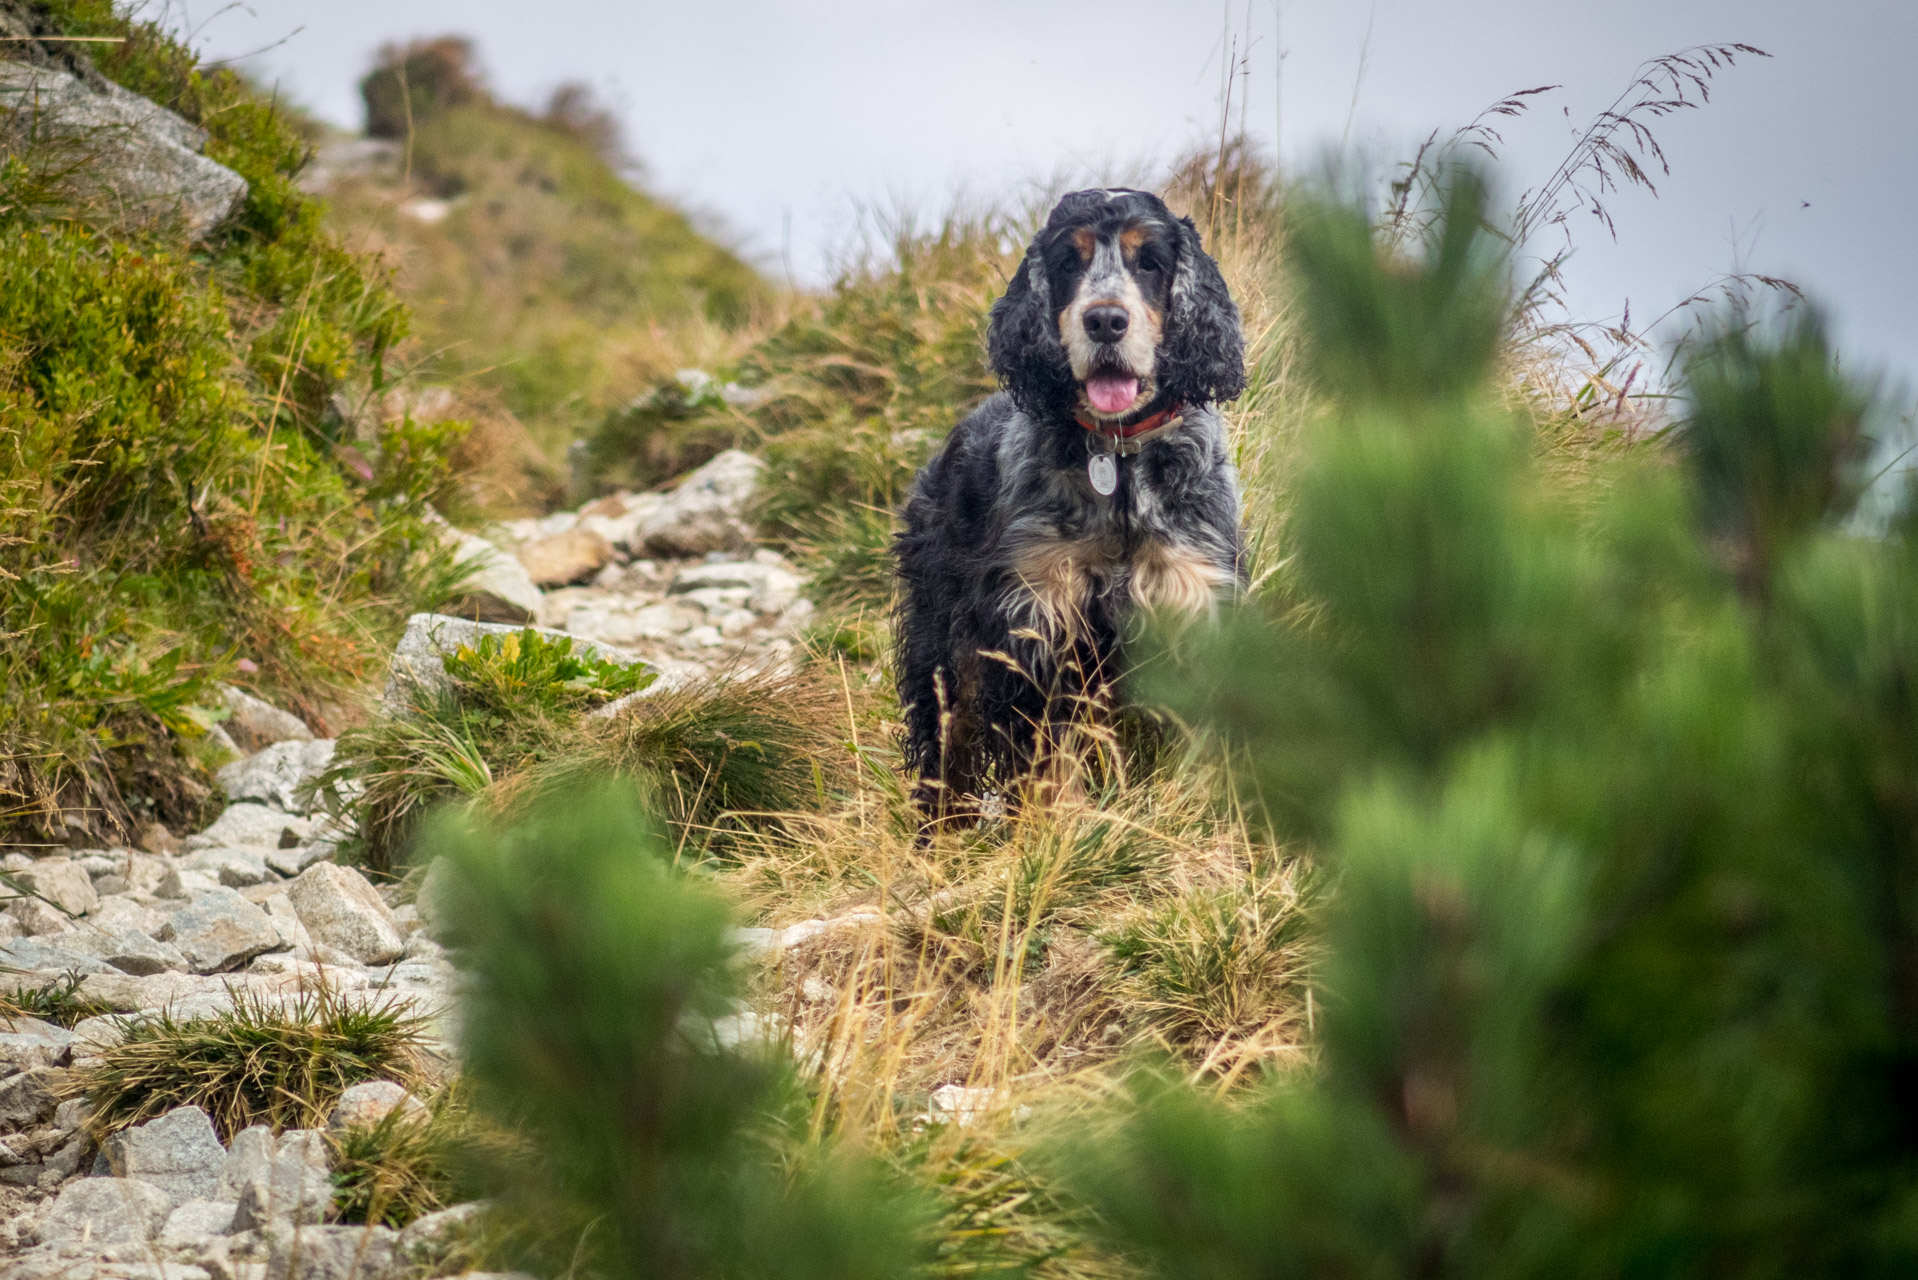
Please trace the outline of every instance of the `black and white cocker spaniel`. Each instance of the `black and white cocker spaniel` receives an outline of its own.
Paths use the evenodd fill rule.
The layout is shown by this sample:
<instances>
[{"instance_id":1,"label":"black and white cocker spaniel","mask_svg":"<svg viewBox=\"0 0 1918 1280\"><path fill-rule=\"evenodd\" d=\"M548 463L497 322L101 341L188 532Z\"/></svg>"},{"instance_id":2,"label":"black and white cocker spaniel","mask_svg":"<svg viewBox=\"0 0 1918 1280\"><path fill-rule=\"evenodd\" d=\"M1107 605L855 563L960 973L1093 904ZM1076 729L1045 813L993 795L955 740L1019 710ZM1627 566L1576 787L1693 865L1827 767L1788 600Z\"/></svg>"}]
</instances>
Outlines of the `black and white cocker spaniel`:
<instances>
[{"instance_id":1,"label":"black and white cocker spaniel","mask_svg":"<svg viewBox=\"0 0 1918 1280\"><path fill-rule=\"evenodd\" d=\"M1086 699L1102 699L1119 673L1130 622L1142 611L1203 611L1241 585L1240 496L1218 404L1237 398L1245 383L1240 313L1194 226L1149 192L1104 188L1068 194L1054 208L991 314L987 350L1004 388L963 419L914 482L894 549L901 586L896 617L896 667L908 765L920 777L920 802L933 816L963 811L972 800L1018 779Z\"/></svg>"}]
</instances>

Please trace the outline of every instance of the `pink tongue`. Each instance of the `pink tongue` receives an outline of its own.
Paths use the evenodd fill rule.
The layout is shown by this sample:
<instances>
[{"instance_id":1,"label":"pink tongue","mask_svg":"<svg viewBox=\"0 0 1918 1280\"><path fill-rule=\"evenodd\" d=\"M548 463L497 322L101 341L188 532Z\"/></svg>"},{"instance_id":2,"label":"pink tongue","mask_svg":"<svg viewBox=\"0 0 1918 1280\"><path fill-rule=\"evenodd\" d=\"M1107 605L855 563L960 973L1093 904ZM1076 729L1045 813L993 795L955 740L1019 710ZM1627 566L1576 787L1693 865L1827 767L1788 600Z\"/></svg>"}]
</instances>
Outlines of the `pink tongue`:
<instances>
[{"instance_id":1,"label":"pink tongue","mask_svg":"<svg viewBox=\"0 0 1918 1280\"><path fill-rule=\"evenodd\" d=\"M1129 408L1137 397L1139 385L1138 379L1130 377L1098 376L1088 380L1085 387L1088 399L1094 408L1103 414L1118 414Z\"/></svg>"}]
</instances>

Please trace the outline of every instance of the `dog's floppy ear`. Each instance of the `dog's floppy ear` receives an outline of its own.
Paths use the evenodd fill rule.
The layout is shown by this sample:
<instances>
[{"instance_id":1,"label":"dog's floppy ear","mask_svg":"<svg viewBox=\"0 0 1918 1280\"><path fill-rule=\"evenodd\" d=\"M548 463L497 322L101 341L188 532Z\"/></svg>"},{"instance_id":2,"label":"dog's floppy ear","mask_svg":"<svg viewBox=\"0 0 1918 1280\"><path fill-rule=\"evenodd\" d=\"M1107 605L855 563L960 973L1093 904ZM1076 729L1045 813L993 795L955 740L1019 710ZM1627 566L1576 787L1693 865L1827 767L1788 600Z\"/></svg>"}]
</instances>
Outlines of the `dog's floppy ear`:
<instances>
[{"instance_id":1,"label":"dog's floppy ear","mask_svg":"<svg viewBox=\"0 0 1918 1280\"><path fill-rule=\"evenodd\" d=\"M1214 260L1207 254L1191 218L1178 218L1179 257L1172 286L1169 312L1159 355L1159 382L1172 399L1189 404L1231 401L1241 395L1245 385L1244 348L1240 315Z\"/></svg>"},{"instance_id":2,"label":"dog's floppy ear","mask_svg":"<svg viewBox=\"0 0 1918 1280\"><path fill-rule=\"evenodd\" d=\"M991 367L1022 409L1032 416L1044 416L1060 405L1071 406L1074 389L1069 360L1056 331L1050 287L1038 241L1034 240L1004 294L991 307L987 349Z\"/></svg>"}]
</instances>

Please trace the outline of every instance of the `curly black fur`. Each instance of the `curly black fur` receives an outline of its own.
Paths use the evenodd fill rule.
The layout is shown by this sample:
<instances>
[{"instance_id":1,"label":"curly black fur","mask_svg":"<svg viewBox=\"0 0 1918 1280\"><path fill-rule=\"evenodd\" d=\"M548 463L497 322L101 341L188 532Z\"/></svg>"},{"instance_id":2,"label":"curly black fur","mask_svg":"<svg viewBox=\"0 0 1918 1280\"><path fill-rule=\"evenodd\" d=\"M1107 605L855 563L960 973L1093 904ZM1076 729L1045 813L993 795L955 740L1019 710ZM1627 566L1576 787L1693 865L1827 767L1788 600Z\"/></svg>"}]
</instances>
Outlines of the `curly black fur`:
<instances>
[{"instance_id":1,"label":"curly black fur","mask_svg":"<svg viewBox=\"0 0 1918 1280\"><path fill-rule=\"evenodd\" d=\"M934 812L1017 778L1084 700L1104 698L1121 667L1128 626L1142 604L1194 610L1241 585L1238 490L1217 405L1244 390L1243 345L1237 308L1195 228L1147 192L1100 190L1074 193L1059 201L991 314L988 355L1005 388L963 419L914 482L894 549L901 586L896 615L896 664L908 766L922 778L921 799ZM1096 375L1120 358L1069 331L1075 300L1082 306L1123 303L1139 333L1158 333L1138 374L1139 404L1094 426L1116 430L1182 406L1182 413L1118 464L1118 489L1102 497L1090 485L1086 464L1099 439L1086 425L1085 377L1075 375L1070 340Z\"/></svg>"}]
</instances>

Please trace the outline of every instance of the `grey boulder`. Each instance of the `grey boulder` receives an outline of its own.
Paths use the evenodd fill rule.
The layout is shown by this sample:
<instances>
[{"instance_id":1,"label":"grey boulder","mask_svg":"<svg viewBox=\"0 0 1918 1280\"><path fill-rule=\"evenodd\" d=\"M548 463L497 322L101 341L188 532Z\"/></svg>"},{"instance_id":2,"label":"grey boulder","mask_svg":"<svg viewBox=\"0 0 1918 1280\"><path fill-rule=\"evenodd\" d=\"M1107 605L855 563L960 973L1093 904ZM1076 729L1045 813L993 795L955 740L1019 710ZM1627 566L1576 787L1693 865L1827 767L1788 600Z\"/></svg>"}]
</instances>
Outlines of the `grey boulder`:
<instances>
[{"instance_id":1,"label":"grey boulder","mask_svg":"<svg viewBox=\"0 0 1918 1280\"><path fill-rule=\"evenodd\" d=\"M183 846L189 851L221 847L248 847L268 850L299 843L310 835L313 825L309 820L260 803L248 801L232 804L204 831L187 839Z\"/></svg>"},{"instance_id":2,"label":"grey boulder","mask_svg":"<svg viewBox=\"0 0 1918 1280\"><path fill-rule=\"evenodd\" d=\"M304 870L288 887L287 894L312 942L333 947L363 964L385 964L401 956L405 942L396 920L373 886L357 870L334 863L320 862Z\"/></svg>"},{"instance_id":3,"label":"grey boulder","mask_svg":"<svg viewBox=\"0 0 1918 1280\"><path fill-rule=\"evenodd\" d=\"M198 240L229 215L249 191L247 181L238 174L199 153L207 134L168 110L105 80L93 85L61 68L0 61L0 131L12 148L50 157L79 197L132 224L177 224L191 240Z\"/></svg>"},{"instance_id":4,"label":"grey boulder","mask_svg":"<svg viewBox=\"0 0 1918 1280\"><path fill-rule=\"evenodd\" d=\"M188 1244L211 1237L232 1233L238 1205L229 1200L196 1199L178 1205L167 1217L159 1236L160 1243L176 1245Z\"/></svg>"},{"instance_id":5,"label":"grey boulder","mask_svg":"<svg viewBox=\"0 0 1918 1280\"><path fill-rule=\"evenodd\" d=\"M218 973L235 968L259 954L281 945L279 932L265 912L231 888L218 888L202 891L168 920L162 940L173 943L194 973Z\"/></svg>"},{"instance_id":6,"label":"grey boulder","mask_svg":"<svg viewBox=\"0 0 1918 1280\"><path fill-rule=\"evenodd\" d=\"M102 1156L116 1177L132 1179L158 1188L167 1194L173 1204L214 1198L227 1156L206 1113L196 1107L179 1107L152 1121L111 1135L102 1144Z\"/></svg>"},{"instance_id":7,"label":"grey boulder","mask_svg":"<svg viewBox=\"0 0 1918 1280\"><path fill-rule=\"evenodd\" d=\"M296 716L236 687L227 684L220 691L230 715L224 726L242 754L251 755L280 742L310 740L315 736L310 728Z\"/></svg>"},{"instance_id":8,"label":"grey boulder","mask_svg":"<svg viewBox=\"0 0 1918 1280\"><path fill-rule=\"evenodd\" d=\"M331 764L335 744L331 738L275 743L246 758L220 768L216 776L231 802L251 801L268 805L288 813L301 813L307 808L303 789Z\"/></svg>"},{"instance_id":9,"label":"grey boulder","mask_svg":"<svg viewBox=\"0 0 1918 1280\"><path fill-rule=\"evenodd\" d=\"M22 889L53 905L63 912L76 916L92 911L98 904L98 897L86 868L70 858L51 857L38 860L24 869L10 873L10 878Z\"/></svg>"},{"instance_id":10,"label":"grey boulder","mask_svg":"<svg viewBox=\"0 0 1918 1280\"><path fill-rule=\"evenodd\" d=\"M144 1244L160 1230L174 1204L166 1191L141 1181L118 1178L83 1178L68 1183L38 1224L38 1237L42 1243L87 1245Z\"/></svg>"},{"instance_id":11,"label":"grey boulder","mask_svg":"<svg viewBox=\"0 0 1918 1280\"><path fill-rule=\"evenodd\" d=\"M135 929L122 926L99 926L84 922L82 927L63 934L53 935L46 941L84 955L89 955L128 975L145 976L186 968L188 963L184 955L176 948Z\"/></svg>"}]
</instances>

